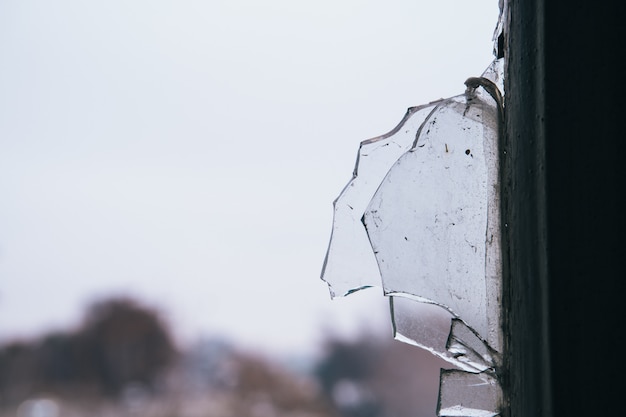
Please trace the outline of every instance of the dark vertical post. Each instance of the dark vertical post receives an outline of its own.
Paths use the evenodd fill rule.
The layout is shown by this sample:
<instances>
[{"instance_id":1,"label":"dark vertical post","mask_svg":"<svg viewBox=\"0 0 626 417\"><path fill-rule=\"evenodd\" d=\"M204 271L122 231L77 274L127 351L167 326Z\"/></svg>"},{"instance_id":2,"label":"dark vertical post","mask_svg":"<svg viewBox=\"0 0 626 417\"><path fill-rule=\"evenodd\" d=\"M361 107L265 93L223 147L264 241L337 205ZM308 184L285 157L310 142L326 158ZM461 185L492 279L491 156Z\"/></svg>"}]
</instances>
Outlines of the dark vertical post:
<instances>
[{"instance_id":1,"label":"dark vertical post","mask_svg":"<svg viewBox=\"0 0 626 417\"><path fill-rule=\"evenodd\" d=\"M625 146L624 67L624 8L620 2L583 2L556 0L509 0L509 21L506 45L506 126L503 180L505 258L504 297L507 368L505 386L509 394L511 415L516 417L623 415L623 355L620 340L624 320L625 242Z\"/></svg>"},{"instance_id":2,"label":"dark vertical post","mask_svg":"<svg viewBox=\"0 0 626 417\"><path fill-rule=\"evenodd\" d=\"M551 415L550 358L548 311L548 278L546 226L546 162L545 103L543 95L545 83L542 0L511 0L509 4L509 24L505 31L506 84L505 109L505 135L503 147L503 193L504 291L506 372L503 383L509 398L511 416L543 417Z\"/></svg>"}]
</instances>

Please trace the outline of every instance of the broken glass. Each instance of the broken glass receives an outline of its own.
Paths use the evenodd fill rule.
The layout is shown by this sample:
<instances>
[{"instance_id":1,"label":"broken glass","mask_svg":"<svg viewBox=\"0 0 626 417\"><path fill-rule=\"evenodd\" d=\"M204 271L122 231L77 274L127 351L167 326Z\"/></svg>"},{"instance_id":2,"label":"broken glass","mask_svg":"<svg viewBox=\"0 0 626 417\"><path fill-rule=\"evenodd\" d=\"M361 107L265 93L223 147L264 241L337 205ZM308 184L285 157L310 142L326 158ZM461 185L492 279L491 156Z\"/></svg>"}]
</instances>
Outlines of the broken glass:
<instances>
[{"instance_id":1,"label":"broken glass","mask_svg":"<svg viewBox=\"0 0 626 417\"><path fill-rule=\"evenodd\" d=\"M334 203L334 220L331 238L321 277L328 283L332 296L342 296L369 286L381 286L389 298L395 338L427 350L456 366L459 370L441 372L440 416L490 416L498 414L501 394L497 379L502 341L500 318L501 267L499 178L500 164L499 140L503 114L502 99L503 59L494 61L481 76L467 80L464 94L410 109L399 125L389 134L361 143L353 177Z\"/></svg>"},{"instance_id":2,"label":"broken glass","mask_svg":"<svg viewBox=\"0 0 626 417\"><path fill-rule=\"evenodd\" d=\"M498 415L501 405L502 392L494 374L490 372L473 373L456 370L441 370L440 379L440 386L438 406L437 414L441 417L492 417Z\"/></svg>"},{"instance_id":3,"label":"broken glass","mask_svg":"<svg viewBox=\"0 0 626 417\"><path fill-rule=\"evenodd\" d=\"M487 94L477 89L470 93L445 100L439 103L426 120L412 148L397 160L379 187L365 212L363 219L381 273L384 292L388 295L398 294L439 305L459 317L498 350L500 344L498 336L498 300L499 288L489 288L498 282L488 270L488 242L497 235L493 222L498 219L487 219L490 212L498 213L498 112L497 103Z\"/></svg>"},{"instance_id":4,"label":"broken glass","mask_svg":"<svg viewBox=\"0 0 626 417\"><path fill-rule=\"evenodd\" d=\"M428 351L461 369L471 372L480 372L497 367L497 352L487 346L485 342L473 331L459 319L454 317L449 311L436 305L417 301L409 298L398 296L391 296L390 301L394 338L405 343L417 346Z\"/></svg>"},{"instance_id":5,"label":"broken glass","mask_svg":"<svg viewBox=\"0 0 626 417\"><path fill-rule=\"evenodd\" d=\"M432 304L419 302L415 300L399 296L390 296L390 303L391 314L394 336L397 340L423 348L448 361L457 364L453 356L447 351L446 346L450 331L450 321L453 316L446 310L436 305Z\"/></svg>"},{"instance_id":6,"label":"broken glass","mask_svg":"<svg viewBox=\"0 0 626 417\"><path fill-rule=\"evenodd\" d=\"M469 327L461 320L457 318L453 318L449 336L446 345L447 351L454 355L457 360L475 368L480 371L490 369L494 369L500 365L500 358L499 353L486 344L474 330Z\"/></svg>"},{"instance_id":7,"label":"broken glass","mask_svg":"<svg viewBox=\"0 0 626 417\"><path fill-rule=\"evenodd\" d=\"M504 59L497 59L492 62L483 73L481 77L486 79L492 82L496 86L499 93L504 97Z\"/></svg>"},{"instance_id":8,"label":"broken glass","mask_svg":"<svg viewBox=\"0 0 626 417\"><path fill-rule=\"evenodd\" d=\"M374 254L361 220L365 210L376 190L392 165L412 146L420 127L436 104L432 103L424 106L409 108L399 125L387 134L361 142L352 179L334 202L334 216L332 233L322 272L322 279L328 283L332 297L346 295L363 288L380 285L380 275Z\"/></svg>"}]
</instances>

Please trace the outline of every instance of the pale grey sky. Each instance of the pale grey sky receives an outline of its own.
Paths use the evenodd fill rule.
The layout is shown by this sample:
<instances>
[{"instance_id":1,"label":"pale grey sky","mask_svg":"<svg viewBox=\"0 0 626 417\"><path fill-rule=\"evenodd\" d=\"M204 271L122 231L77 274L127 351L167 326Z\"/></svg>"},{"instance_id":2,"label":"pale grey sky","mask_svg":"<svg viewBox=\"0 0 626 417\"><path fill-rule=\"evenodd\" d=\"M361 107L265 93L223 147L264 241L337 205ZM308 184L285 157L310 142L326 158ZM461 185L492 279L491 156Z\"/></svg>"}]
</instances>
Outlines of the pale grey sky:
<instances>
[{"instance_id":1,"label":"pale grey sky","mask_svg":"<svg viewBox=\"0 0 626 417\"><path fill-rule=\"evenodd\" d=\"M112 0L1 0L0 15L0 341L34 335L39 331L75 325L86 303L107 294L130 294L164 309L180 340L189 342L202 333L226 335L245 345L278 351L304 348L321 339L324 328L340 331L368 324L390 330L385 301L377 289L332 302L319 275L331 228L333 200L351 177L359 141L390 131L401 120L406 108L463 92L466 77L479 75L492 60L492 35L498 15L497 0L402 0L382 2L347 0L288 1Z\"/></svg>"}]
</instances>

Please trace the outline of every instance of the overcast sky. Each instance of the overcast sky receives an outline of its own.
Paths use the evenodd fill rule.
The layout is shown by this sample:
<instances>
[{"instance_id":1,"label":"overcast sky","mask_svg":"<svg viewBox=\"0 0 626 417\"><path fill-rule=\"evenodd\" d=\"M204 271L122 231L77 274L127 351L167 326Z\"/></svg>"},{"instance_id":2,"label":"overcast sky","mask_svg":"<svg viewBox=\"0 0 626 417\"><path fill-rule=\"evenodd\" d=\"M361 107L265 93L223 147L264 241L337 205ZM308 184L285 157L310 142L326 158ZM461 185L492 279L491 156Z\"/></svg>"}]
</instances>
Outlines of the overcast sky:
<instances>
[{"instance_id":1,"label":"overcast sky","mask_svg":"<svg viewBox=\"0 0 626 417\"><path fill-rule=\"evenodd\" d=\"M332 202L351 177L359 142L393 129L408 107L464 92L464 79L479 75L492 60L492 35L498 17L497 0L378 1L354 0L203 0L0 0L0 342L16 337L30 337L41 331L75 325L88 302L111 294L132 295L162 309L183 343L203 333L223 335L245 345L275 351L302 350L320 340L324 330L344 331L366 326L390 332L386 302L377 288L332 303L319 275L329 238L332 219Z\"/></svg>"}]
</instances>

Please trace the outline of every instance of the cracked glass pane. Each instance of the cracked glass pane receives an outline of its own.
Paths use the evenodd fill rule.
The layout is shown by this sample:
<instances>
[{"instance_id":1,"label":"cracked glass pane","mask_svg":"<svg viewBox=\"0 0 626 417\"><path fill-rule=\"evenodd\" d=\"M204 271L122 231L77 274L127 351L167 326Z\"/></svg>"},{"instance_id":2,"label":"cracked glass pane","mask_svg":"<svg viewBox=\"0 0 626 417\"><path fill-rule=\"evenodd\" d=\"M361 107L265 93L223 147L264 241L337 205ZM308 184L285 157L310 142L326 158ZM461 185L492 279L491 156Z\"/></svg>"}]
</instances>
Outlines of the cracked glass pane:
<instances>
[{"instance_id":1,"label":"cracked glass pane","mask_svg":"<svg viewBox=\"0 0 626 417\"><path fill-rule=\"evenodd\" d=\"M447 350L454 355L456 359L469 365L480 371L491 369L495 369L500 363L499 353L494 350L475 332L458 318L453 318L452 324L446 346Z\"/></svg>"},{"instance_id":2,"label":"cracked glass pane","mask_svg":"<svg viewBox=\"0 0 626 417\"><path fill-rule=\"evenodd\" d=\"M365 210L376 190L391 167L401 155L413 146L418 130L436 104L432 103L428 105L410 108L398 126L387 134L361 142L352 180L347 185L334 203L334 217L331 239L322 271L322 279L328 283L332 296L343 296L363 288L380 285L380 275L374 254L361 220Z\"/></svg>"},{"instance_id":3,"label":"cracked glass pane","mask_svg":"<svg viewBox=\"0 0 626 417\"><path fill-rule=\"evenodd\" d=\"M384 292L388 295L401 295L442 306L461 319L497 350L500 346L498 305L499 283L497 267L499 245L494 240L498 236L499 216L488 216L499 213L498 178L498 106L495 100L482 88L468 89L468 93L439 102L421 128L414 146L394 164L376 192L364 214L363 219L381 273Z\"/></svg>"},{"instance_id":4,"label":"cracked glass pane","mask_svg":"<svg viewBox=\"0 0 626 417\"><path fill-rule=\"evenodd\" d=\"M390 296L390 303L394 338L405 343L411 344L422 348L428 350L441 358L457 365L457 362L447 349L446 346L450 331L450 321L453 316L447 311L438 306L431 304L419 302L408 298L399 296Z\"/></svg>"},{"instance_id":5,"label":"cracked glass pane","mask_svg":"<svg viewBox=\"0 0 626 417\"><path fill-rule=\"evenodd\" d=\"M460 320L456 318L448 311L436 305L417 301L409 298L398 296L391 296L390 299L394 338L400 341L417 346L430 352L461 369L471 372L481 372L496 367L497 352L493 351L483 340Z\"/></svg>"},{"instance_id":6,"label":"cracked glass pane","mask_svg":"<svg viewBox=\"0 0 626 417\"><path fill-rule=\"evenodd\" d=\"M440 377L440 387L438 407L438 416L443 417L492 417L499 414L502 392L494 374L489 372L477 373L479 374L455 370L442 370Z\"/></svg>"},{"instance_id":7,"label":"cracked glass pane","mask_svg":"<svg viewBox=\"0 0 626 417\"><path fill-rule=\"evenodd\" d=\"M499 413L501 392L496 373L501 364L502 336L500 321L501 266L499 173L500 169L499 139L501 135L503 108L503 59L493 61L481 77L467 78L465 94L409 109L401 123L390 133L361 143L353 178L334 203L334 219L331 239L321 276L329 286L332 296L342 296L370 286L381 286L389 299L395 339L426 349L455 366L458 370L442 370L440 384L439 416L493 416Z\"/></svg>"}]
</instances>

